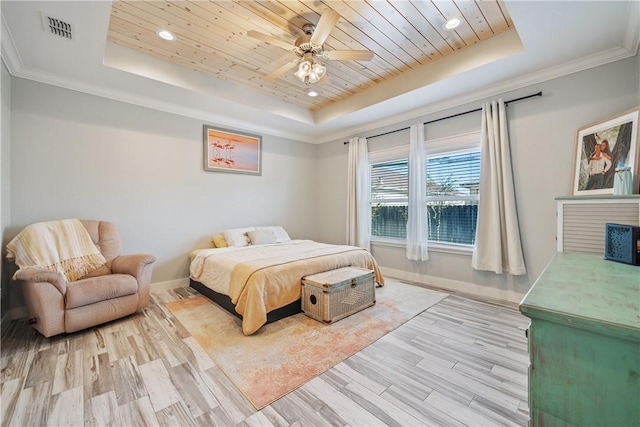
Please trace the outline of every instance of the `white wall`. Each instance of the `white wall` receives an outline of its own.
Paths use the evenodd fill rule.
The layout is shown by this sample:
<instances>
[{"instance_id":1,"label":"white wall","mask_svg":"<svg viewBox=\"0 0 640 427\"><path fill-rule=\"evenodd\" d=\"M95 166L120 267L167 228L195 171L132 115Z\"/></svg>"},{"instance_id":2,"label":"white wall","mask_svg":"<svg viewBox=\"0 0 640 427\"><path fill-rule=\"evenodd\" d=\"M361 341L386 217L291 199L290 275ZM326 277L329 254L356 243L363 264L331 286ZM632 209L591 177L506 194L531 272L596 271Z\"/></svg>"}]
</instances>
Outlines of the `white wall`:
<instances>
[{"instance_id":1,"label":"white wall","mask_svg":"<svg viewBox=\"0 0 640 427\"><path fill-rule=\"evenodd\" d=\"M571 195L571 179L577 129L640 104L640 90L638 56L539 84L503 95L505 101L541 91L544 96L508 105L508 112L515 185L523 248L528 271L527 276L513 276L474 271L470 265L470 255L465 255L431 252L429 262L408 261L404 255L404 248L373 245L372 252L383 269L393 275L465 292L518 302L537 278L556 251L556 206L555 197ZM321 145L319 153L318 170L322 179L318 180L319 233L325 240L335 243L345 242L345 230L347 148L342 139ZM425 131L426 138L436 138L479 130L481 117L479 112L427 125ZM481 107L481 101L382 129L373 129L358 136L373 135ZM408 144L408 131L369 140L371 150L393 145Z\"/></svg>"},{"instance_id":2,"label":"white wall","mask_svg":"<svg viewBox=\"0 0 640 427\"><path fill-rule=\"evenodd\" d=\"M228 227L282 224L294 238L314 238L317 217L314 210L305 208L314 204L315 196L317 146L263 134L262 176L203 171L202 121L156 111L13 77L12 87L11 194L11 220L5 238L11 238L29 223L65 218L100 219L115 222L120 232L125 253L153 253L157 258L152 283L188 278L189 252L197 248L210 247L210 236Z\"/></svg>"}]
</instances>

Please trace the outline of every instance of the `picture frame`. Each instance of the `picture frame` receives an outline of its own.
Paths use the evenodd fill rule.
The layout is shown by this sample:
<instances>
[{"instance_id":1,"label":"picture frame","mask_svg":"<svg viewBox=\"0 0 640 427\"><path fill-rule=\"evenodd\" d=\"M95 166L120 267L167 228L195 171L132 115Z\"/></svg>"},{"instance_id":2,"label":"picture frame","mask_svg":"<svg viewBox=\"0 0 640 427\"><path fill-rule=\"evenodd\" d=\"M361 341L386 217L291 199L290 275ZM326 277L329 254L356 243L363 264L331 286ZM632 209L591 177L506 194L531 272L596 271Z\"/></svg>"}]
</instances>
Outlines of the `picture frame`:
<instances>
[{"instance_id":1,"label":"picture frame","mask_svg":"<svg viewBox=\"0 0 640 427\"><path fill-rule=\"evenodd\" d=\"M260 176L262 172L262 158L261 154L262 150L262 137L259 135L207 125L203 126L204 171L210 171L256 175Z\"/></svg>"},{"instance_id":2,"label":"picture frame","mask_svg":"<svg viewBox=\"0 0 640 427\"><path fill-rule=\"evenodd\" d=\"M633 193L638 193L639 152L640 144L638 132L639 106L602 121L588 125L578 130L574 157L572 187L573 196L584 195L609 195L614 194L614 179L617 169L630 168L633 184Z\"/></svg>"}]
</instances>

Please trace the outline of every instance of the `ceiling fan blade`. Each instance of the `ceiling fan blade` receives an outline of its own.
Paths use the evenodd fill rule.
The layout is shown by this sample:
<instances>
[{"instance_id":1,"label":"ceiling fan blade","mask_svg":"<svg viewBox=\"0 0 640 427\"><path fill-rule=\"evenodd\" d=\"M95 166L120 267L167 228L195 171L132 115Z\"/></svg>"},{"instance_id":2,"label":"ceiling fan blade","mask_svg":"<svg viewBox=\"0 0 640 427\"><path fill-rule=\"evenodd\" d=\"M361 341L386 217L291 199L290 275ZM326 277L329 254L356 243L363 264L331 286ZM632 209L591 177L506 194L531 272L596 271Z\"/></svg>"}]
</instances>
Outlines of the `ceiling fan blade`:
<instances>
[{"instance_id":1,"label":"ceiling fan blade","mask_svg":"<svg viewBox=\"0 0 640 427\"><path fill-rule=\"evenodd\" d=\"M290 51L295 49L297 47L290 43L284 41L275 37L268 35L253 30L247 32L248 36L252 37L267 43Z\"/></svg>"},{"instance_id":2,"label":"ceiling fan blade","mask_svg":"<svg viewBox=\"0 0 640 427\"><path fill-rule=\"evenodd\" d=\"M310 42L311 43L317 46L321 46L326 40L332 30L338 21L340 17L340 15L331 9L325 9L321 16L319 21L311 37Z\"/></svg>"},{"instance_id":3,"label":"ceiling fan blade","mask_svg":"<svg viewBox=\"0 0 640 427\"><path fill-rule=\"evenodd\" d=\"M326 51L323 53L323 57L330 60L347 60L368 61L374 58L374 54L371 50L335 50L333 51Z\"/></svg>"},{"instance_id":4,"label":"ceiling fan blade","mask_svg":"<svg viewBox=\"0 0 640 427\"><path fill-rule=\"evenodd\" d=\"M298 64L299 60L297 59L287 63L267 76L266 75L265 80L271 81L276 79L285 73L293 68Z\"/></svg>"}]
</instances>

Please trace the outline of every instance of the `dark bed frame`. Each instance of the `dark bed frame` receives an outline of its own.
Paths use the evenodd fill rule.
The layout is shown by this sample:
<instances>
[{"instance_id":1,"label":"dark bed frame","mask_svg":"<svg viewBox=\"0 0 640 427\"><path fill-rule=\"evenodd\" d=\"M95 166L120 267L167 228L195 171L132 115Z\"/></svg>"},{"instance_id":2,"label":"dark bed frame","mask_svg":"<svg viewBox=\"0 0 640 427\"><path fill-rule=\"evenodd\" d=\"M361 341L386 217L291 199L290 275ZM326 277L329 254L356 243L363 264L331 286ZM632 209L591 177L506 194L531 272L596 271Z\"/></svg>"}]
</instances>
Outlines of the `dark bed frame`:
<instances>
[{"instance_id":1,"label":"dark bed frame","mask_svg":"<svg viewBox=\"0 0 640 427\"><path fill-rule=\"evenodd\" d=\"M190 279L190 286L195 289L200 293L207 297L224 309L240 319L242 319L242 315L241 315L235 311L235 307L229 296L216 292L197 281ZM302 312L301 305L301 299L299 299L283 307L273 310L267 314L267 323L271 323L286 317Z\"/></svg>"}]
</instances>

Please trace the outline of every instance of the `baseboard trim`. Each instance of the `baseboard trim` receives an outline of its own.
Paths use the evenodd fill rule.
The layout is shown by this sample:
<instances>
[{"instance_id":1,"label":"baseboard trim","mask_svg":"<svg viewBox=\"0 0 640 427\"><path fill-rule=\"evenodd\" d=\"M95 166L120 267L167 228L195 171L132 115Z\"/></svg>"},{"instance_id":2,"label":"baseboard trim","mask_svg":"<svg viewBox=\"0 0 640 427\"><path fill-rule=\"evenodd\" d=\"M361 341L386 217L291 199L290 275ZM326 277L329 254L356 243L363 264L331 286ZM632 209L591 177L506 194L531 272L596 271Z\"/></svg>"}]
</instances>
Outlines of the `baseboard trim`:
<instances>
[{"instance_id":1,"label":"baseboard trim","mask_svg":"<svg viewBox=\"0 0 640 427\"><path fill-rule=\"evenodd\" d=\"M420 274L386 267L380 267L383 275L402 280L411 282L444 291L445 292L458 294L485 301L502 303L512 307L517 307L524 297L525 294L517 292L488 287L466 282Z\"/></svg>"},{"instance_id":2,"label":"baseboard trim","mask_svg":"<svg viewBox=\"0 0 640 427\"><path fill-rule=\"evenodd\" d=\"M523 293L516 292L481 286L470 283L415 273L384 267L380 267L383 275L401 280L412 282L427 287L435 288L450 293L454 293L468 296L482 300L506 303L511 306L517 306L524 297ZM154 293L158 293L177 288L189 286L189 277L174 280L152 283L150 286L150 292ZM2 328L8 325L8 321L29 317L25 306L13 308L1 318Z\"/></svg>"},{"instance_id":3,"label":"baseboard trim","mask_svg":"<svg viewBox=\"0 0 640 427\"><path fill-rule=\"evenodd\" d=\"M175 280L160 282L152 283L150 286L150 291L153 293L157 293L167 291L173 289L182 287L189 286L189 278L176 279Z\"/></svg>"}]
</instances>

